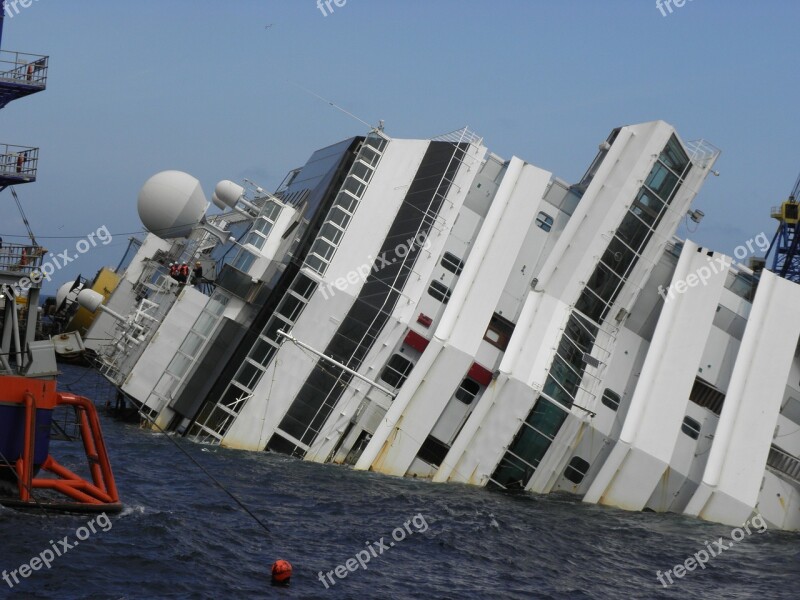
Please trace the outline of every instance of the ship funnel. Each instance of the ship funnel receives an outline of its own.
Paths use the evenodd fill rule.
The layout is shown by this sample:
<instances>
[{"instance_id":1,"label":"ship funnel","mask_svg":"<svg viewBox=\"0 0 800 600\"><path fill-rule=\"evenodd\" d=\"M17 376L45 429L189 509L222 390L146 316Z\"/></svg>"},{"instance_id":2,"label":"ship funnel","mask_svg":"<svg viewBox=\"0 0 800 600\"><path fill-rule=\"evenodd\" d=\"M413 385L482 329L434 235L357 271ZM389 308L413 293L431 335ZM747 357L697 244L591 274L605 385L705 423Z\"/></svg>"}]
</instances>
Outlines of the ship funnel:
<instances>
[{"instance_id":1,"label":"ship funnel","mask_svg":"<svg viewBox=\"0 0 800 600\"><path fill-rule=\"evenodd\" d=\"M218 183L215 189L215 195L219 201L226 207L231 208L235 208L237 204L242 198L245 191L243 187L229 180L223 180Z\"/></svg>"},{"instance_id":2,"label":"ship funnel","mask_svg":"<svg viewBox=\"0 0 800 600\"><path fill-rule=\"evenodd\" d=\"M148 179L139 192L137 208L142 223L148 231L162 238L169 239L187 236L195 226L199 224L207 209L206 197L198 180L187 173L171 170L161 172Z\"/></svg>"}]
</instances>

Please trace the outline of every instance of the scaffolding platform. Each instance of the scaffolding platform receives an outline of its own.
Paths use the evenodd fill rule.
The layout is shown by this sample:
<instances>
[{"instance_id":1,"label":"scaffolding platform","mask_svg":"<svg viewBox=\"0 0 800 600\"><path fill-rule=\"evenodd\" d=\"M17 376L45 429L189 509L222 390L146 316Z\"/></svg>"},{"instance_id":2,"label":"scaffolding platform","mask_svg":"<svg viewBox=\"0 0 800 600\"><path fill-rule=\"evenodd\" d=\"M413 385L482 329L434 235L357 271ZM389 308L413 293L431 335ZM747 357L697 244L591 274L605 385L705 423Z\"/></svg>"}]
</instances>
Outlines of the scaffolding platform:
<instances>
[{"instance_id":1,"label":"scaffolding platform","mask_svg":"<svg viewBox=\"0 0 800 600\"><path fill-rule=\"evenodd\" d=\"M0 51L0 109L4 107L11 101L45 90L47 80L49 57L47 56L8 51Z\"/></svg>"},{"instance_id":2,"label":"scaffolding platform","mask_svg":"<svg viewBox=\"0 0 800 600\"><path fill-rule=\"evenodd\" d=\"M6 144L0 144L0 189L7 186L34 182L37 176L39 153L39 148Z\"/></svg>"}]
</instances>

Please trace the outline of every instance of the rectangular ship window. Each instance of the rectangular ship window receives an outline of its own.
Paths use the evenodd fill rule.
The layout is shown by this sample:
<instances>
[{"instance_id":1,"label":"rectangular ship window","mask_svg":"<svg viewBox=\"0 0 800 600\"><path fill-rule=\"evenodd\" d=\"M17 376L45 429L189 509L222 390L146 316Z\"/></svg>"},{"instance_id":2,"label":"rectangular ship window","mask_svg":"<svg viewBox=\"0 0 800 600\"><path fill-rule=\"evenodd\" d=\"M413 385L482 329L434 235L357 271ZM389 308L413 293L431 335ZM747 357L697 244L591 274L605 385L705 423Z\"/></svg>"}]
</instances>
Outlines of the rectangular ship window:
<instances>
[{"instance_id":1,"label":"rectangular ship window","mask_svg":"<svg viewBox=\"0 0 800 600\"><path fill-rule=\"evenodd\" d=\"M550 232L554 221L553 217L544 212L539 212L536 221L536 225L546 232Z\"/></svg>"},{"instance_id":2,"label":"rectangular ship window","mask_svg":"<svg viewBox=\"0 0 800 600\"><path fill-rule=\"evenodd\" d=\"M428 290L429 295L441 302L446 304L451 296L451 290L445 285L438 281L432 281Z\"/></svg>"},{"instance_id":3,"label":"rectangular ship window","mask_svg":"<svg viewBox=\"0 0 800 600\"><path fill-rule=\"evenodd\" d=\"M465 378L458 389L455 394L455 398L467 405L471 404L474 399L480 391L480 384L470 378Z\"/></svg>"},{"instance_id":4,"label":"rectangular ship window","mask_svg":"<svg viewBox=\"0 0 800 600\"><path fill-rule=\"evenodd\" d=\"M686 416L683 421L681 428L682 432L689 436L691 438L697 440L701 429L701 424L693 418Z\"/></svg>"},{"instance_id":5,"label":"rectangular ship window","mask_svg":"<svg viewBox=\"0 0 800 600\"><path fill-rule=\"evenodd\" d=\"M483 339L504 352L507 347L514 329L514 324L495 313L492 318L486 331Z\"/></svg>"},{"instance_id":6,"label":"rectangular ship window","mask_svg":"<svg viewBox=\"0 0 800 600\"><path fill-rule=\"evenodd\" d=\"M461 274L464 265L464 261L453 254L449 252L445 252L442 259L441 264L445 269L453 273L457 276Z\"/></svg>"},{"instance_id":7,"label":"rectangular ship window","mask_svg":"<svg viewBox=\"0 0 800 600\"><path fill-rule=\"evenodd\" d=\"M394 354L388 362L382 373L380 378L392 387L397 388L403 384L414 365L411 361L399 354Z\"/></svg>"}]
</instances>

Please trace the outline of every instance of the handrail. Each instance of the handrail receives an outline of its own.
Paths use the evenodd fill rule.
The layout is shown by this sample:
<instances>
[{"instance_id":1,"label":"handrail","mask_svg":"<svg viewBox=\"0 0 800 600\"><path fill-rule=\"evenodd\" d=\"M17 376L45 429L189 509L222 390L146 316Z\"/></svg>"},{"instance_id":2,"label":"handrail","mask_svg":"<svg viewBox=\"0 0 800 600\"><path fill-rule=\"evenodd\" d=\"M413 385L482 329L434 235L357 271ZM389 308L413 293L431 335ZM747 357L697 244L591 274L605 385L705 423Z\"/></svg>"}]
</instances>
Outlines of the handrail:
<instances>
[{"instance_id":1,"label":"handrail","mask_svg":"<svg viewBox=\"0 0 800 600\"><path fill-rule=\"evenodd\" d=\"M684 146L688 152L690 161L702 167L704 167L720 155L721 150L706 140L702 139L687 141Z\"/></svg>"},{"instance_id":2,"label":"handrail","mask_svg":"<svg viewBox=\"0 0 800 600\"><path fill-rule=\"evenodd\" d=\"M0 80L5 80L43 88L46 84L49 64L49 57L44 55L40 55L9 51L0 51Z\"/></svg>"},{"instance_id":3,"label":"handrail","mask_svg":"<svg viewBox=\"0 0 800 600\"><path fill-rule=\"evenodd\" d=\"M9 271L21 273L29 273L39 268L46 250L38 246L10 244L4 243L0 240L0 271Z\"/></svg>"},{"instance_id":4,"label":"handrail","mask_svg":"<svg viewBox=\"0 0 800 600\"><path fill-rule=\"evenodd\" d=\"M0 178L5 177L18 177L21 179L28 179L35 178L37 173L39 154L39 148L7 144L0 144Z\"/></svg>"}]
</instances>

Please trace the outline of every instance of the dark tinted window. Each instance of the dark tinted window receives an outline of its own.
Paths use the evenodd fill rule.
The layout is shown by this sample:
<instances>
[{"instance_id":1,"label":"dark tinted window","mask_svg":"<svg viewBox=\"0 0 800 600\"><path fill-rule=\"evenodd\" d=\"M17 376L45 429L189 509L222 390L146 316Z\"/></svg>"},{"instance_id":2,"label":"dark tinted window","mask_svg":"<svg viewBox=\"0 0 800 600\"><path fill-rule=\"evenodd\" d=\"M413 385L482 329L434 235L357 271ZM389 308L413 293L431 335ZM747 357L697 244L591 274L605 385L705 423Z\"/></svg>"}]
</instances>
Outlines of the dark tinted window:
<instances>
[{"instance_id":1,"label":"dark tinted window","mask_svg":"<svg viewBox=\"0 0 800 600\"><path fill-rule=\"evenodd\" d=\"M443 303L447 303L451 295L451 290L445 285L438 281L433 281L429 288L428 293L437 300Z\"/></svg>"},{"instance_id":2,"label":"dark tinted window","mask_svg":"<svg viewBox=\"0 0 800 600\"><path fill-rule=\"evenodd\" d=\"M464 264L463 260L459 258L453 254L449 252L445 252L442 259L441 264L445 269L453 273L457 276L461 274Z\"/></svg>"},{"instance_id":3,"label":"dark tinted window","mask_svg":"<svg viewBox=\"0 0 800 600\"><path fill-rule=\"evenodd\" d=\"M688 416L686 416L683 421L681 428L682 432L684 433L693 439L698 439L701 427L700 423L694 419Z\"/></svg>"},{"instance_id":4,"label":"dark tinted window","mask_svg":"<svg viewBox=\"0 0 800 600\"><path fill-rule=\"evenodd\" d=\"M396 388L401 386L406 379L413 367L413 363L399 354L394 354L388 362L381 375L381 379L391 386Z\"/></svg>"},{"instance_id":5,"label":"dark tinted window","mask_svg":"<svg viewBox=\"0 0 800 600\"><path fill-rule=\"evenodd\" d=\"M605 389L601 400L604 405L610 408L615 411L618 409L621 400L619 395L609 389Z\"/></svg>"},{"instance_id":6,"label":"dark tinted window","mask_svg":"<svg viewBox=\"0 0 800 600\"><path fill-rule=\"evenodd\" d=\"M543 212L539 212L536 221L537 226L547 232L551 231L553 223L553 218L548 214Z\"/></svg>"},{"instance_id":7,"label":"dark tinted window","mask_svg":"<svg viewBox=\"0 0 800 600\"><path fill-rule=\"evenodd\" d=\"M574 456L565 470L564 475L571 483L580 484L589 468L590 464L582 458Z\"/></svg>"},{"instance_id":8,"label":"dark tinted window","mask_svg":"<svg viewBox=\"0 0 800 600\"><path fill-rule=\"evenodd\" d=\"M423 443L417 456L421 460L433 466L440 466L449 451L449 446L448 446L432 436L428 436L424 443Z\"/></svg>"},{"instance_id":9,"label":"dark tinted window","mask_svg":"<svg viewBox=\"0 0 800 600\"><path fill-rule=\"evenodd\" d=\"M456 398L465 404L471 404L474 399L480 391L480 384L469 378L465 378L462 382L455 394Z\"/></svg>"}]
</instances>

